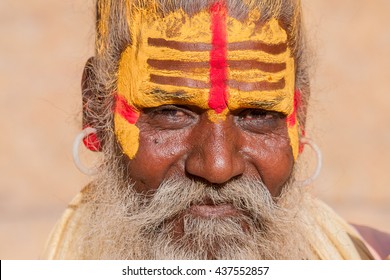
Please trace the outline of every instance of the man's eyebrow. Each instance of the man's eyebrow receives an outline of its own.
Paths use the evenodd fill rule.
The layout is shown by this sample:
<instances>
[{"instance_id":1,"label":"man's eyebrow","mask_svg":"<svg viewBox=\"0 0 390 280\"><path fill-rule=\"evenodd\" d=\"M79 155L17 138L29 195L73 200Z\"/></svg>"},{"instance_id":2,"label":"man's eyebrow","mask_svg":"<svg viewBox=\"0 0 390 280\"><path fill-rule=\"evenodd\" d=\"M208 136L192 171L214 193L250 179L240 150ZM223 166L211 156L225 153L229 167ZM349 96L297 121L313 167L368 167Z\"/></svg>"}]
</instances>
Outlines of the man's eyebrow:
<instances>
[{"instance_id":1,"label":"man's eyebrow","mask_svg":"<svg viewBox=\"0 0 390 280\"><path fill-rule=\"evenodd\" d=\"M260 100L246 99L242 100L241 105L247 105L248 107L255 108L260 108L266 110L272 110L284 100L284 97L282 96L277 96L271 100Z\"/></svg>"},{"instance_id":2,"label":"man's eyebrow","mask_svg":"<svg viewBox=\"0 0 390 280\"><path fill-rule=\"evenodd\" d=\"M287 43L285 42L273 44L269 44L261 41L244 41L240 42L235 42L226 44L229 51L246 50L252 50L261 51L265 52L269 54L276 55L284 53L287 49ZM194 51L192 52L201 51L212 51L212 43L192 42L184 42L172 40L168 40L160 38L148 38L148 45L156 47L164 47L173 49L181 51Z\"/></svg>"},{"instance_id":3,"label":"man's eyebrow","mask_svg":"<svg viewBox=\"0 0 390 280\"><path fill-rule=\"evenodd\" d=\"M190 97L184 90L180 90L171 92L166 91L159 88L156 88L149 92L149 95L151 95L160 99L161 100L172 100L185 101L190 99Z\"/></svg>"}]
</instances>

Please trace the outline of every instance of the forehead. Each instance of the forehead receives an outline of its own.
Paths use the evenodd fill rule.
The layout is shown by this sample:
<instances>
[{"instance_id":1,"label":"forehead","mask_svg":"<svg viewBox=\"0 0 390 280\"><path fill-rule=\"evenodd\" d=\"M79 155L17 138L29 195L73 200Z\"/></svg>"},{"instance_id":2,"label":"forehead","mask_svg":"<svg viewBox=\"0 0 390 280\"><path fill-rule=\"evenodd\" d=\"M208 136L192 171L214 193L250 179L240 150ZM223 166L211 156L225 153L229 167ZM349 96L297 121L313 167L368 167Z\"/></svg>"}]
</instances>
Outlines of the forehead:
<instances>
[{"instance_id":1,"label":"forehead","mask_svg":"<svg viewBox=\"0 0 390 280\"><path fill-rule=\"evenodd\" d=\"M263 23L259 22L260 12L256 10L250 12L247 20L239 21L220 10L216 12L205 10L191 17L181 10L175 11L164 17L160 17L152 11L140 10L133 15L131 28L132 44L122 53L118 74L118 92L136 107L142 108L159 106L165 104L186 104L195 105L205 109L214 109L224 103L227 108L232 110L242 107L256 107L278 111L289 114L293 111L294 75L294 61L287 43L287 34L275 18Z\"/></svg>"}]
</instances>

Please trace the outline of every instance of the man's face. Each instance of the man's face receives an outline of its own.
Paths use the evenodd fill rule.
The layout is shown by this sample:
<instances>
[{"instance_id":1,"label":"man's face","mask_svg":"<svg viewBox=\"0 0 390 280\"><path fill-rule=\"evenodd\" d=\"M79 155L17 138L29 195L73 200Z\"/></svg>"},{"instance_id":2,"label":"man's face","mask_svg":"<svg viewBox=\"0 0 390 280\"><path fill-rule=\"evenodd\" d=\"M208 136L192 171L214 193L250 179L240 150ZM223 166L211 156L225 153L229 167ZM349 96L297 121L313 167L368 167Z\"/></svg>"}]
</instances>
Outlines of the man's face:
<instances>
[{"instance_id":1,"label":"man's face","mask_svg":"<svg viewBox=\"0 0 390 280\"><path fill-rule=\"evenodd\" d=\"M291 175L298 148L297 123L294 102L294 60L288 46L286 33L277 20L272 19L265 23L259 23L259 11L251 11L247 19L240 21L229 16L224 5L218 2L209 9L190 17L182 11L173 12L163 18L150 11L136 12L132 21L132 44L122 53L118 74L118 89L115 113L115 131L119 144L129 159L128 170L137 192L153 194L164 180L172 178L188 178L204 182L216 188L221 188L230 181L239 178L256 178L262 180L272 196L278 196ZM221 217L234 215L235 211L230 205L216 205L207 200L199 205L192 205L193 213L201 217Z\"/></svg>"},{"instance_id":2,"label":"man's face","mask_svg":"<svg viewBox=\"0 0 390 280\"><path fill-rule=\"evenodd\" d=\"M213 259L300 258L307 257L307 245L301 240L305 233L303 223L297 222L297 205L302 208L300 189L292 187L294 162L298 155L298 125L296 114L299 95L295 93L295 64L285 31L276 18L261 23L259 11L251 10L246 18L239 20L229 15L223 1L218 1L210 8L190 16L181 10L169 13L162 17L152 9L134 8L130 19L132 42L122 53L119 64L114 120L115 137L123 153L118 155L116 148L109 152L88 204L90 215L86 217L84 236L76 247L96 257L108 258L163 259Z\"/></svg>"}]
</instances>

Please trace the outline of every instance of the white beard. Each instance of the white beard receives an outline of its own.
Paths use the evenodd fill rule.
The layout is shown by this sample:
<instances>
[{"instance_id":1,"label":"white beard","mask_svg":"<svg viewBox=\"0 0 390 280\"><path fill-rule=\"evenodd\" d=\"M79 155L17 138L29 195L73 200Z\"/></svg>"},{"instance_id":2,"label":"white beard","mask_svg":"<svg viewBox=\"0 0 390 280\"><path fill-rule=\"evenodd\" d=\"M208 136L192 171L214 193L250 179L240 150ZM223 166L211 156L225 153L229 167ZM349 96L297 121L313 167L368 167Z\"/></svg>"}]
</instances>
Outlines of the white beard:
<instances>
[{"instance_id":1,"label":"white beard","mask_svg":"<svg viewBox=\"0 0 390 280\"><path fill-rule=\"evenodd\" d=\"M153 196L146 196L135 192L132 186L122 187L113 184L112 177L102 176L102 180L88 193L85 206L85 219L81 224L78 241L74 245L73 250L77 250L80 256L87 259L306 259L311 257L309 247L305 240L305 226L300 217L304 208L301 189L286 185L283 192L278 198L273 198L262 182L255 179L237 179L220 188L213 188L202 183L186 179L174 179L163 182ZM216 204L231 203L242 214L233 217L205 218L191 215L187 210L190 205L201 203L206 197ZM175 228L179 223L181 230L180 234L175 233Z\"/></svg>"}]
</instances>

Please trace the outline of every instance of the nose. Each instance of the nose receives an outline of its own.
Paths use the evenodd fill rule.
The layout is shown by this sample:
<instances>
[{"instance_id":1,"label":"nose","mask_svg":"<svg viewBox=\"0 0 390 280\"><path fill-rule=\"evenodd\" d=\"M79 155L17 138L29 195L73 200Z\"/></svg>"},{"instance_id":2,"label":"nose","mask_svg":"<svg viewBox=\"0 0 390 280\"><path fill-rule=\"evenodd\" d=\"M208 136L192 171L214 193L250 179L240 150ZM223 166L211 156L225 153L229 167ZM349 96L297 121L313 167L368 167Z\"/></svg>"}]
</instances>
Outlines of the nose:
<instances>
[{"instance_id":1,"label":"nose","mask_svg":"<svg viewBox=\"0 0 390 280\"><path fill-rule=\"evenodd\" d=\"M227 182L233 178L242 175L245 169L245 163L242 154L240 153L241 141L239 133L228 121L214 123L207 121L206 124L199 127L192 140L193 145L187 158L185 164L186 172L190 175L203 179L212 184L222 184Z\"/></svg>"}]
</instances>

